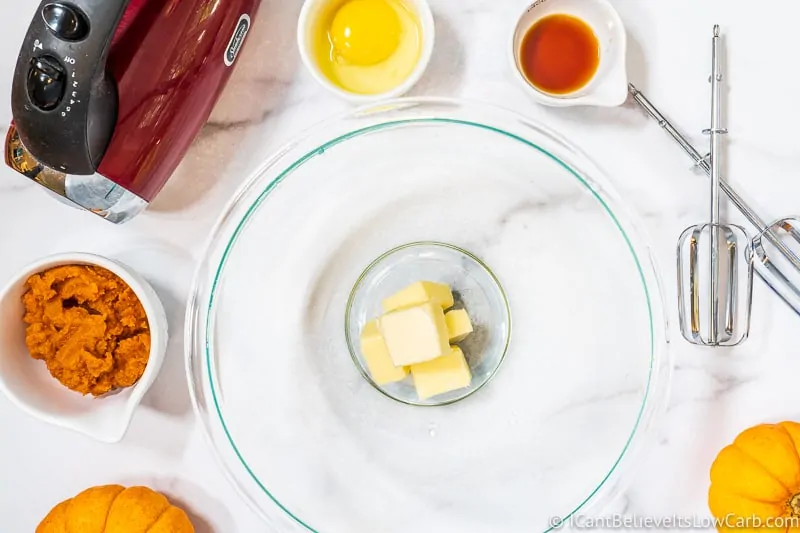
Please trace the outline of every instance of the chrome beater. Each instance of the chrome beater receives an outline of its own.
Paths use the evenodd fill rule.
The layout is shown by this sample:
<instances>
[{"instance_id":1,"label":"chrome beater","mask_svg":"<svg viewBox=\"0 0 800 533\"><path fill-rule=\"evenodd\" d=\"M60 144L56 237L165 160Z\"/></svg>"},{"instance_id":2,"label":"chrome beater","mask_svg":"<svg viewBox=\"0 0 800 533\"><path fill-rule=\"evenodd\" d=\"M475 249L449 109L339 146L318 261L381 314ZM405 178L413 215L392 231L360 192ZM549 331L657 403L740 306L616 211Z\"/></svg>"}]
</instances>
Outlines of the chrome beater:
<instances>
[{"instance_id":1,"label":"chrome beater","mask_svg":"<svg viewBox=\"0 0 800 533\"><path fill-rule=\"evenodd\" d=\"M760 216L731 185L721 178L720 183L721 189L738 210L756 230L757 234L753 241L754 263L755 273L800 316L800 216L784 217L768 225ZM638 88L629 82L629 91L633 98L672 138L705 174L712 175L708 156L704 157L668 119L656 108Z\"/></svg>"},{"instance_id":2,"label":"chrome beater","mask_svg":"<svg viewBox=\"0 0 800 533\"><path fill-rule=\"evenodd\" d=\"M711 179L710 198L710 223L693 226L683 232L678 245L678 283L679 315L682 334L691 343L710 346L734 346L745 340L749 334L753 276L752 245L744 229L738 226L721 224L719 218L720 201L721 137L728 132L721 125L721 87L723 79L721 72L719 53L719 27L715 25L712 43L711 108L711 128L705 132L710 135L710 153L709 160Z\"/></svg>"}]
</instances>

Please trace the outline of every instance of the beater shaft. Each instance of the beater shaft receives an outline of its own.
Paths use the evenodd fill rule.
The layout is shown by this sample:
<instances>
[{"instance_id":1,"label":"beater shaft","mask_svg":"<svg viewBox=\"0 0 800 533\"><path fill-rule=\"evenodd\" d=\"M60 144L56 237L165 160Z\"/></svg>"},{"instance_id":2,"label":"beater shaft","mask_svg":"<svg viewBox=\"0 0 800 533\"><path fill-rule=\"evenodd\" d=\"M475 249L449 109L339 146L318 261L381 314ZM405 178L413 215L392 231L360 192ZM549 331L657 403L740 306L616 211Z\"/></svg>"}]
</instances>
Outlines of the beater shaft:
<instances>
[{"instance_id":1,"label":"beater shaft","mask_svg":"<svg viewBox=\"0 0 800 533\"><path fill-rule=\"evenodd\" d=\"M718 54L719 38L719 26L715 24L712 42L712 64L711 85L712 89L711 102L711 129L707 131L710 135L711 191L710 228L711 233L710 246L710 254L711 262L710 269L711 289L709 294L711 311L709 315L710 324L709 331L711 344L717 344L719 336L719 279L720 275L719 258L719 218L720 200L719 202L721 155L721 135L727 132L721 128L721 85L722 77Z\"/></svg>"},{"instance_id":2,"label":"beater shaft","mask_svg":"<svg viewBox=\"0 0 800 533\"><path fill-rule=\"evenodd\" d=\"M771 225L767 224L736 190L722 178L720 178L720 188L739 211L758 232L756 251L758 257L757 272L764 282L800 316L800 286L789 280L787 274L782 273L766 253L761 243L765 239L784 258L794 272L792 277L800 276L800 256L796 255L778 236L775 230L780 230L800 244L800 235L795 228L795 221L799 227L800 222L790 218L782 219ZM704 157L686 138L633 83L629 83L628 88L633 99L675 142L706 175L711 176L711 168L708 157Z\"/></svg>"},{"instance_id":3,"label":"beater shaft","mask_svg":"<svg viewBox=\"0 0 800 533\"><path fill-rule=\"evenodd\" d=\"M629 91L635 102L641 106L673 139L695 163L699 167L710 177L712 172L708 157L704 157L686 138L652 103L634 84L628 83ZM724 178L720 178L720 188L734 205L759 233L763 233L770 243L787 256L795 267L800 271L800 259L782 243L772 229L730 184L726 182Z\"/></svg>"}]
</instances>

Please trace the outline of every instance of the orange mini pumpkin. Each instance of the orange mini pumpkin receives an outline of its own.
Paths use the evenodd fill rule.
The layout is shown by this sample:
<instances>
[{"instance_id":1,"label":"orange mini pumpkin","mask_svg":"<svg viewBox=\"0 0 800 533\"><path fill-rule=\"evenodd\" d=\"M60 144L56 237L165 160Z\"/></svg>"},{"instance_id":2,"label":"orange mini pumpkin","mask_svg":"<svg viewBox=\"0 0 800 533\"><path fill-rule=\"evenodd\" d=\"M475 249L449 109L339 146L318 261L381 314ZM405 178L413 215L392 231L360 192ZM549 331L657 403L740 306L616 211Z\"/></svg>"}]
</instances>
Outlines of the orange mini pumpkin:
<instances>
[{"instance_id":1,"label":"orange mini pumpkin","mask_svg":"<svg viewBox=\"0 0 800 533\"><path fill-rule=\"evenodd\" d=\"M194 528L184 511L170 504L164 496L146 487L135 487L127 488L117 485L110 485L91 488L55 506L37 528L35 533L194 533Z\"/></svg>"},{"instance_id":2,"label":"orange mini pumpkin","mask_svg":"<svg viewBox=\"0 0 800 533\"><path fill-rule=\"evenodd\" d=\"M792 533L800 533L800 424L793 422L782 422L778 424L763 424L747 429L737 436L732 444L721 450L712 465L710 473L709 507L720 531L784 531Z\"/></svg>"}]
</instances>

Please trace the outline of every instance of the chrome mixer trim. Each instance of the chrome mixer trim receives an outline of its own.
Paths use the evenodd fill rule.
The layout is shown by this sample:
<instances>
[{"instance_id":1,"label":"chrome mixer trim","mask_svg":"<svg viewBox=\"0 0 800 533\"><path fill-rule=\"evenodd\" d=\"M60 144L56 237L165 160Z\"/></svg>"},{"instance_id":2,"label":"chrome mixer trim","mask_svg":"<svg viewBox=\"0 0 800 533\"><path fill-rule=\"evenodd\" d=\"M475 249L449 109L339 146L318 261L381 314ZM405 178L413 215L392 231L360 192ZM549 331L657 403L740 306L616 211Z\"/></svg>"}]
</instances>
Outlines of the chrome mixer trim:
<instances>
[{"instance_id":1,"label":"chrome mixer trim","mask_svg":"<svg viewBox=\"0 0 800 533\"><path fill-rule=\"evenodd\" d=\"M59 172L39 163L22 144L13 125L7 136L5 153L6 163L13 169L41 186L55 198L66 205L87 210L115 224L121 224L135 217L147 208L148 202L100 174L85 176L69 175Z\"/></svg>"}]
</instances>

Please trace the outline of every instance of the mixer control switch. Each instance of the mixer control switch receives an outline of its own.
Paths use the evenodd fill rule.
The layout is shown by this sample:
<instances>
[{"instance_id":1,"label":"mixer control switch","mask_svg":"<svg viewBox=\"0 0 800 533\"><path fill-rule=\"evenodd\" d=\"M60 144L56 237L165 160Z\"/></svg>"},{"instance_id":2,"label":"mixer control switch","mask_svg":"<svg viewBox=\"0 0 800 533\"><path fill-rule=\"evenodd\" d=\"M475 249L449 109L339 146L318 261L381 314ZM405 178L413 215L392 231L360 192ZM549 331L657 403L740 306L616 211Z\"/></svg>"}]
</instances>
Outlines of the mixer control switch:
<instances>
[{"instance_id":1,"label":"mixer control switch","mask_svg":"<svg viewBox=\"0 0 800 533\"><path fill-rule=\"evenodd\" d=\"M66 4L60 3L48 3L42 10L42 16L47 27L59 38L68 41L79 41L85 38L89 32L89 26L87 20L78 9Z\"/></svg>"}]
</instances>

